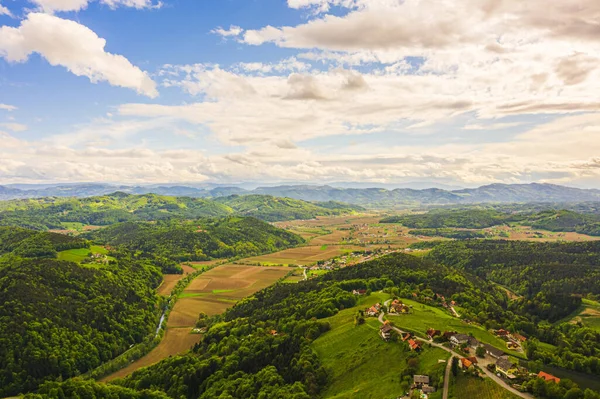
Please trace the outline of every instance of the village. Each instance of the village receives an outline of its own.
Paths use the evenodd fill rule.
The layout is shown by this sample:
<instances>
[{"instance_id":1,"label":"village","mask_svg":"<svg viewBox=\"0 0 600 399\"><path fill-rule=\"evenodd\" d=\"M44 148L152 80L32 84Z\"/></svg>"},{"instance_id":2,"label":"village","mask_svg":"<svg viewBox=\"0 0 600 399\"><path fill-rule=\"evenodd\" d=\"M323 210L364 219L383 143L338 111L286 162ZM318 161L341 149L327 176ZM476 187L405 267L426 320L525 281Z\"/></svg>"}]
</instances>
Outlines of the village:
<instances>
[{"instance_id":1,"label":"village","mask_svg":"<svg viewBox=\"0 0 600 399\"><path fill-rule=\"evenodd\" d=\"M452 354L449 362L455 362L455 365L448 363L448 368L455 367L465 373L484 378L489 377L502 385L521 391L521 384L533 378L541 378L547 381L560 382L560 378L544 372L531 373L514 358L510 354L487 343L480 341L473 336L453 331L443 331L431 328L422 332L423 337L419 337L415 332L405 331L398 327L390 320L383 320L387 316L401 316L413 312L413 306L403 303L401 299L387 300L384 304L376 303L360 312L366 317L377 317L382 324L379 329L379 335L385 342L403 342L411 352L420 353L425 345L441 348ZM398 398L412 398L416 397L427 399L429 394L441 388L430 385L430 376L422 375L413 375L413 382L410 392ZM514 352L523 352L522 345L528 340L523 335L503 329L488 331L493 335L506 343L507 350ZM453 316L457 318L453 300L447 303L443 300L444 306ZM368 291L357 289L351 292L355 295L365 295ZM440 358L439 362L447 362Z\"/></svg>"}]
</instances>

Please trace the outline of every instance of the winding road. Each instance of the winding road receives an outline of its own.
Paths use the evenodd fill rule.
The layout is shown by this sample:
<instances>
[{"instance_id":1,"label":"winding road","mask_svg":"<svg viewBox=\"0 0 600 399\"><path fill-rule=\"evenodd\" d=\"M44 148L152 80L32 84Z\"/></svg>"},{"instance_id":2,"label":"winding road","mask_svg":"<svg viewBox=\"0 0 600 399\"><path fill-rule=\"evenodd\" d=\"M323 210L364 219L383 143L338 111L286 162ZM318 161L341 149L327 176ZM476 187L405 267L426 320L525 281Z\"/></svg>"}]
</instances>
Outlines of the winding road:
<instances>
[{"instance_id":1,"label":"winding road","mask_svg":"<svg viewBox=\"0 0 600 399\"><path fill-rule=\"evenodd\" d=\"M495 382L505 389L518 396L525 399L535 399L532 395L525 393L519 391L509 385L503 380L490 371L485 366L480 369ZM429 340L421 338L415 336L414 339L430 344L430 345L444 350L448 352L453 356L460 358L462 356L447 347ZM443 399L447 399L448 395L449 381L449 375L448 371L451 364L451 358L449 359L446 371L446 377L444 383ZM407 332L395 327L392 328L399 334L406 334ZM378 320L383 324L384 313L382 311L379 315ZM391 300L388 300L383 303L387 306Z\"/></svg>"}]
</instances>

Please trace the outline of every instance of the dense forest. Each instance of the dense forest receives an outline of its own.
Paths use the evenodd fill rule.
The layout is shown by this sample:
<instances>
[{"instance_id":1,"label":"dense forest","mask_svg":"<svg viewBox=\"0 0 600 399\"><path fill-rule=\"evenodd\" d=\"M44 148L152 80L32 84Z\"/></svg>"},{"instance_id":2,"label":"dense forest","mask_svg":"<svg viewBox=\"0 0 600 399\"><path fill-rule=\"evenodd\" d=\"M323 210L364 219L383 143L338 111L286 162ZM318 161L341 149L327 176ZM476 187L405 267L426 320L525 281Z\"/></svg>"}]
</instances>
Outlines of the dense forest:
<instances>
[{"instance_id":1,"label":"dense forest","mask_svg":"<svg viewBox=\"0 0 600 399\"><path fill-rule=\"evenodd\" d=\"M423 214L412 214L386 217L380 221L383 223L399 223L410 228L421 229L463 228L472 229L480 229L506 223L508 219L508 215L497 211L491 210L470 209L466 210L445 210L433 210Z\"/></svg>"},{"instance_id":2,"label":"dense forest","mask_svg":"<svg viewBox=\"0 0 600 399\"><path fill-rule=\"evenodd\" d=\"M226 217L215 219L203 219L195 221L183 221L175 220L152 223L142 222L131 222L116 224L90 233L86 236L93 240L115 247L123 247L130 251L140 253L147 256L159 257L179 261L200 261L218 258L228 258L257 255L267 252L273 252L301 244L305 241L297 235L275 227L267 223L251 217Z\"/></svg>"},{"instance_id":3,"label":"dense forest","mask_svg":"<svg viewBox=\"0 0 600 399\"><path fill-rule=\"evenodd\" d=\"M57 252L70 249L85 248L89 248L89 242L83 239L55 233L43 232L16 227L0 227L0 256L9 253L18 256L28 258L56 258Z\"/></svg>"},{"instance_id":4,"label":"dense forest","mask_svg":"<svg viewBox=\"0 0 600 399\"><path fill-rule=\"evenodd\" d=\"M73 263L48 259L24 259L11 256L3 258L0 265L0 396L7 396L36 389L38 385L45 380L66 379L83 373L120 354L133 344L139 342L156 328L160 311L154 289L160 284L161 275L158 269L150 264L124 260L99 268L84 267Z\"/></svg>"},{"instance_id":5,"label":"dense forest","mask_svg":"<svg viewBox=\"0 0 600 399\"><path fill-rule=\"evenodd\" d=\"M333 202L325 203L321 205L299 200L259 195L222 197L214 200L197 198L163 196L154 194L132 195L117 192L109 195L79 199L69 198L50 198L19 200L0 202L0 226L19 226L36 230L57 229L65 229L65 223L79 223L85 225L105 226L128 221L149 221L179 219L194 219L210 217L221 217L233 215L251 216L268 221L300 219L310 219L319 216L337 215L359 211L364 208L356 206Z\"/></svg>"}]
</instances>

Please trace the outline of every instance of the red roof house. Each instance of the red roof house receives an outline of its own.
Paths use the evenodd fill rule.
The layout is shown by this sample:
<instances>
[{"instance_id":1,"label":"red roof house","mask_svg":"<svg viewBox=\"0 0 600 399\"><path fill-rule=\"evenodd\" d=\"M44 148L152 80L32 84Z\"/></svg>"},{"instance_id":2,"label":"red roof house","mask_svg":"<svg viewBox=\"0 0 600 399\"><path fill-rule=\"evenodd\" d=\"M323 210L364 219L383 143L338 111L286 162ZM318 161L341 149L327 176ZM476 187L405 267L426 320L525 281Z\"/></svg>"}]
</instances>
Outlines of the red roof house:
<instances>
[{"instance_id":1,"label":"red roof house","mask_svg":"<svg viewBox=\"0 0 600 399\"><path fill-rule=\"evenodd\" d=\"M560 378L554 376L550 374L540 371L538 375L539 378L542 378L546 380L547 381L553 381L558 384L560 382Z\"/></svg>"}]
</instances>

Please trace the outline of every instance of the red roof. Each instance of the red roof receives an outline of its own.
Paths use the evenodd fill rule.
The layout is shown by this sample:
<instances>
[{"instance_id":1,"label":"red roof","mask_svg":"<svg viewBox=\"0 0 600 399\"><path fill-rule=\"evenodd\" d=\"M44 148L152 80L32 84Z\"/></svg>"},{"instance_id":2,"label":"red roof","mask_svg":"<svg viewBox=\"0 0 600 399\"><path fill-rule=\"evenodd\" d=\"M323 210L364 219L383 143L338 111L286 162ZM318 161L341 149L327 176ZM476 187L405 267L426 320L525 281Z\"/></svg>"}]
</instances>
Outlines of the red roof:
<instances>
[{"instance_id":1,"label":"red roof","mask_svg":"<svg viewBox=\"0 0 600 399\"><path fill-rule=\"evenodd\" d=\"M542 378L546 380L547 381L554 381L555 383L559 383L561 379L550 374L540 371L538 375L539 378Z\"/></svg>"},{"instance_id":2,"label":"red roof","mask_svg":"<svg viewBox=\"0 0 600 399\"><path fill-rule=\"evenodd\" d=\"M478 361L476 357L473 356L471 357L466 358L468 359L474 364L478 364Z\"/></svg>"},{"instance_id":3,"label":"red roof","mask_svg":"<svg viewBox=\"0 0 600 399\"><path fill-rule=\"evenodd\" d=\"M417 342L417 341L410 339L409 338L408 342L411 348L412 349L414 350L420 348L420 343Z\"/></svg>"},{"instance_id":4,"label":"red roof","mask_svg":"<svg viewBox=\"0 0 600 399\"><path fill-rule=\"evenodd\" d=\"M470 368L473 364L469 359L465 358L461 358L460 360L464 368Z\"/></svg>"}]
</instances>

